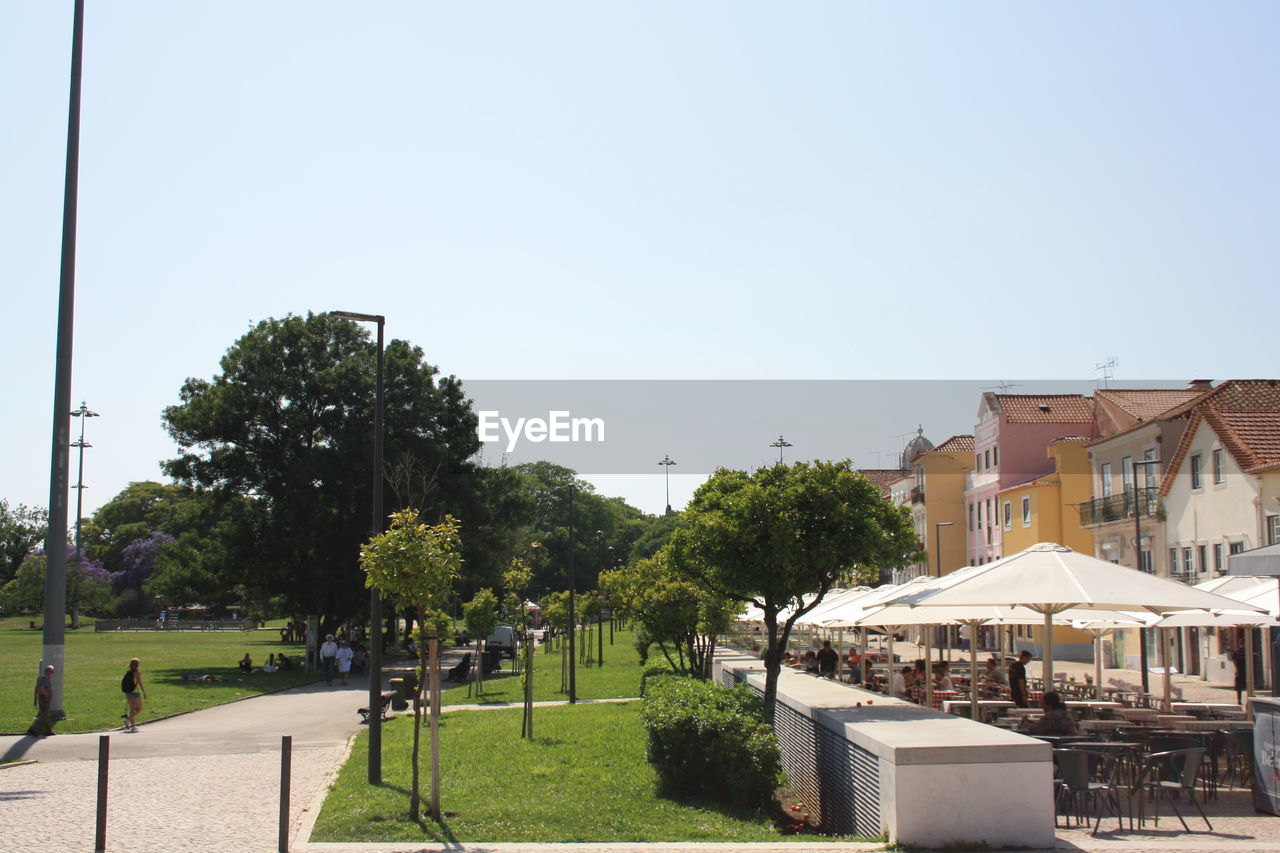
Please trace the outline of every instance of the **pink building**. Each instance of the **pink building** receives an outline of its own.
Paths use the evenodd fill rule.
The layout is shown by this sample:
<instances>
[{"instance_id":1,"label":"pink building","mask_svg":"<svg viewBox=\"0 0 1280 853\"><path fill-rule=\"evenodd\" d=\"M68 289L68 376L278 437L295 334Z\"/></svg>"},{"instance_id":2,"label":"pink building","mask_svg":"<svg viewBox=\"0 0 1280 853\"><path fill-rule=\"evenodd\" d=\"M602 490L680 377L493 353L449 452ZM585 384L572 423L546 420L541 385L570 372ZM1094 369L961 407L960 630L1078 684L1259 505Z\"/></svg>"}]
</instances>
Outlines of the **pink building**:
<instances>
[{"instance_id":1,"label":"pink building","mask_svg":"<svg viewBox=\"0 0 1280 853\"><path fill-rule=\"evenodd\" d=\"M1053 441L1068 436L1096 438L1093 400L1080 394L1043 395L1012 395L987 392L982 396L974 439L975 455L973 471L967 476L965 492L966 516L966 554L970 565L980 565L1003 556L1002 530L1008 521L1009 508L1001 506L996 494L1001 490L1050 473L1054 464L1046 451Z\"/></svg>"}]
</instances>

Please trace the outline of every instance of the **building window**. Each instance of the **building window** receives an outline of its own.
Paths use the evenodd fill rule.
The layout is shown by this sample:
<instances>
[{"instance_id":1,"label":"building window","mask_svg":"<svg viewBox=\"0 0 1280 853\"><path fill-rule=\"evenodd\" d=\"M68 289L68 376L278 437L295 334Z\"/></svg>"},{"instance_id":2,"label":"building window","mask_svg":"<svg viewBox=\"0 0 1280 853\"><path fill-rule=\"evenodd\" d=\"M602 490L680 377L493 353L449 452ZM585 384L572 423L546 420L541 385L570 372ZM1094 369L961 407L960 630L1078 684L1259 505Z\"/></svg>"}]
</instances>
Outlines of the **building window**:
<instances>
[{"instance_id":1,"label":"building window","mask_svg":"<svg viewBox=\"0 0 1280 853\"><path fill-rule=\"evenodd\" d=\"M990 450L986 450L984 453L984 465L986 470L990 470L991 466L990 455Z\"/></svg>"},{"instance_id":2,"label":"building window","mask_svg":"<svg viewBox=\"0 0 1280 853\"><path fill-rule=\"evenodd\" d=\"M1144 488L1151 488L1155 486L1155 481L1156 472L1152 469L1156 469L1157 465L1142 465ZM1155 461L1155 449L1148 449L1143 451L1143 461Z\"/></svg>"},{"instance_id":3,"label":"building window","mask_svg":"<svg viewBox=\"0 0 1280 853\"><path fill-rule=\"evenodd\" d=\"M991 449L992 455L992 466L999 468L999 449L997 445Z\"/></svg>"},{"instance_id":4,"label":"building window","mask_svg":"<svg viewBox=\"0 0 1280 853\"><path fill-rule=\"evenodd\" d=\"M1220 543L1216 543L1213 547L1214 553L1214 571L1220 574L1224 572L1225 568L1224 546Z\"/></svg>"},{"instance_id":5,"label":"building window","mask_svg":"<svg viewBox=\"0 0 1280 853\"><path fill-rule=\"evenodd\" d=\"M998 524L998 520L993 513L993 501L989 498L986 502L986 510L988 527L993 527Z\"/></svg>"},{"instance_id":6,"label":"building window","mask_svg":"<svg viewBox=\"0 0 1280 853\"><path fill-rule=\"evenodd\" d=\"M1212 475L1214 484L1222 484L1225 478L1224 469L1224 459L1223 455L1224 451L1220 449L1217 449L1212 452Z\"/></svg>"},{"instance_id":7,"label":"building window","mask_svg":"<svg viewBox=\"0 0 1280 853\"><path fill-rule=\"evenodd\" d=\"M1280 515L1271 515L1266 518L1267 536L1268 545L1280 544Z\"/></svg>"},{"instance_id":8,"label":"building window","mask_svg":"<svg viewBox=\"0 0 1280 853\"><path fill-rule=\"evenodd\" d=\"M1203 545L1199 545L1196 549L1196 566L1198 571L1202 573L1208 571L1207 554L1207 546Z\"/></svg>"},{"instance_id":9,"label":"building window","mask_svg":"<svg viewBox=\"0 0 1280 853\"><path fill-rule=\"evenodd\" d=\"M1169 573L1171 577L1178 574L1178 548L1169 548Z\"/></svg>"},{"instance_id":10,"label":"building window","mask_svg":"<svg viewBox=\"0 0 1280 853\"><path fill-rule=\"evenodd\" d=\"M975 453L975 466L977 471L980 472L983 470L982 465L982 453Z\"/></svg>"},{"instance_id":11,"label":"building window","mask_svg":"<svg viewBox=\"0 0 1280 853\"><path fill-rule=\"evenodd\" d=\"M1003 504L1003 526L1005 530L1010 529L1011 525L1011 518L1012 514L1011 507L1011 502L1005 501Z\"/></svg>"},{"instance_id":12,"label":"building window","mask_svg":"<svg viewBox=\"0 0 1280 853\"><path fill-rule=\"evenodd\" d=\"M1128 494L1130 490L1134 488L1134 470L1132 462L1132 457L1126 456L1121 459L1123 489L1124 493Z\"/></svg>"},{"instance_id":13,"label":"building window","mask_svg":"<svg viewBox=\"0 0 1280 853\"><path fill-rule=\"evenodd\" d=\"M1144 572L1148 573L1152 573L1153 569L1152 560L1152 553L1150 548L1141 548L1138 555L1139 559L1139 569Z\"/></svg>"},{"instance_id":14,"label":"building window","mask_svg":"<svg viewBox=\"0 0 1280 853\"><path fill-rule=\"evenodd\" d=\"M1202 468L1202 458L1200 454L1195 454L1190 457L1189 463L1190 465L1191 489L1200 489L1203 487Z\"/></svg>"},{"instance_id":15,"label":"building window","mask_svg":"<svg viewBox=\"0 0 1280 853\"><path fill-rule=\"evenodd\" d=\"M983 506L980 500L977 504L977 530L983 530Z\"/></svg>"},{"instance_id":16,"label":"building window","mask_svg":"<svg viewBox=\"0 0 1280 853\"><path fill-rule=\"evenodd\" d=\"M1228 552L1229 555L1240 554L1244 549L1244 543L1239 541L1229 543Z\"/></svg>"},{"instance_id":17,"label":"building window","mask_svg":"<svg viewBox=\"0 0 1280 853\"><path fill-rule=\"evenodd\" d=\"M1193 559L1193 553L1192 548L1186 546L1183 550L1183 572L1188 575L1194 574L1195 570Z\"/></svg>"},{"instance_id":18,"label":"building window","mask_svg":"<svg viewBox=\"0 0 1280 853\"><path fill-rule=\"evenodd\" d=\"M1030 526L1031 520L1031 502L1030 497L1024 497L1021 499L1022 517L1022 523L1024 527Z\"/></svg>"},{"instance_id":19,"label":"building window","mask_svg":"<svg viewBox=\"0 0 1280 853\"><path fill-rule=\"evenodd\" d=\"M968 507L968 530L973 532L974 528L974 506L971 502Z\"/></svg>"},{"instance_id":20,"label":"building window","mask_svg":"<svg viewBox=\"0 0 1280 853\"><path fill-rule=\"evenodd\" d=\"M1112 468L1111 463L1103 463L1100 467L1101 489L1101 493L1104 498L1112 495L1112 487L1111 478Z\"/></svg>"}]
</instances>

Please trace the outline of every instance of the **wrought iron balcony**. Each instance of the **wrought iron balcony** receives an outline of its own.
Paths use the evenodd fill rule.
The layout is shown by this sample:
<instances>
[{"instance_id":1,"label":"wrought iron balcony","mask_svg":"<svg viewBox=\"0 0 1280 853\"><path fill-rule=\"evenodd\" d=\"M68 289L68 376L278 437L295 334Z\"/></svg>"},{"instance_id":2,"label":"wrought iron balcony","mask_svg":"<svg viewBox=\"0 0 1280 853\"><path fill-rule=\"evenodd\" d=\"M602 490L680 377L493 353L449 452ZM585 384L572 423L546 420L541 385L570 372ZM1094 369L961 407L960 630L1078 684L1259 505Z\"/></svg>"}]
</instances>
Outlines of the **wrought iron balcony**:
<instances>
[{"instance_id":1,"label":"wrought iron balcony","mask_svg":"<svg viewBox=\"0 0 1280 853\"><path fill-rule=\"evenodd\" d=\"M912 504L921 504L925 502L925 493L923 487L916 486L911 489L910 498Z\"/></svg>"},{"instance_id":2,"label":"wrought iron balcony","mask_svg":"<svg viewBox=\"0 0 1280 853\"><path fill-rule=\"evenodd\" d=\"M1079 505L1080 521L1081 526L1096 525L1133 518L1134 514L1135 496L1140 516L1163 520L1163 511L1156 488L1142 488L1135 491L1127 491L1121 494L1091 500Z\"/></svg>"}]
</instances>

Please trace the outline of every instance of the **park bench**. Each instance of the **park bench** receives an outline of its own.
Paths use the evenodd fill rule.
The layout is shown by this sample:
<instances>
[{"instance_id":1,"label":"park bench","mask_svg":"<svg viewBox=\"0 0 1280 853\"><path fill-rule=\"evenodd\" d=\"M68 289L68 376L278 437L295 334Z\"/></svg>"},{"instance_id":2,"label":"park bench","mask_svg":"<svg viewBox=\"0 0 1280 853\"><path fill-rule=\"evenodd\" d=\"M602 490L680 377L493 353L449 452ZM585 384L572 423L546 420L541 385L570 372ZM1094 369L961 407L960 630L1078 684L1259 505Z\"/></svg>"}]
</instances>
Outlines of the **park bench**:
<instances>
[{"instance_id":1,"label":"park bench","mask_svg":"<svg viewBox=\"0 0 1280 853\"><path fill-rule=\"evenodd\" d=\"M392 718L390 713L392 700L398 695L398 691L393 690L380 693L380 707L379 712L381 719L386 720ZM362 723L368 723L370 715L370 709L367 707L358 708L358 713L361 715Z\"/></svg>"}]
</instances>

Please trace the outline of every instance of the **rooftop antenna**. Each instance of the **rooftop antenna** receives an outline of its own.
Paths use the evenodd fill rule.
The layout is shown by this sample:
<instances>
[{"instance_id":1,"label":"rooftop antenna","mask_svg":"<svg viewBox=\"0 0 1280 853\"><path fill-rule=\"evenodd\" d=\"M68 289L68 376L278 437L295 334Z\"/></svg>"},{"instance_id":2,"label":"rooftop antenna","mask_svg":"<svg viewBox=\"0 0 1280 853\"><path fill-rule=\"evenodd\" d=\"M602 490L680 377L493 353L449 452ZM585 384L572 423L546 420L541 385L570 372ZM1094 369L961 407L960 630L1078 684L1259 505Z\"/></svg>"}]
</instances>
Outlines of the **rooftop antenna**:
<instances>
[{"instance_id":1,"label":"rooftop antenna","mask_svg":"<svg viewBox=\"0 0 1280 853\"><path fill-rule=\"evenodd\" d=\"M1008 390L1015 387L1022 387L1022 383L1012 383L1001 380L997 380L996 384L991 386L984 386L979 389L982 390L997 390L1001 394L1007 394Z\"/></svg>"},{"instance_id":2,"label":"rooftop antenna","mask_svg":"<svg viewBox=\"0 0 1280 853\"><path fill-rule=\"evenodd\" d=\"M1114 356L1108 356L1104 362L1095 364L1095 370L1100 372L1101 376L1096 387L1109 388L1111 380L1114 378L1114 370L1118 365L1118 359Z\"/></svg>"}]
</instances>

